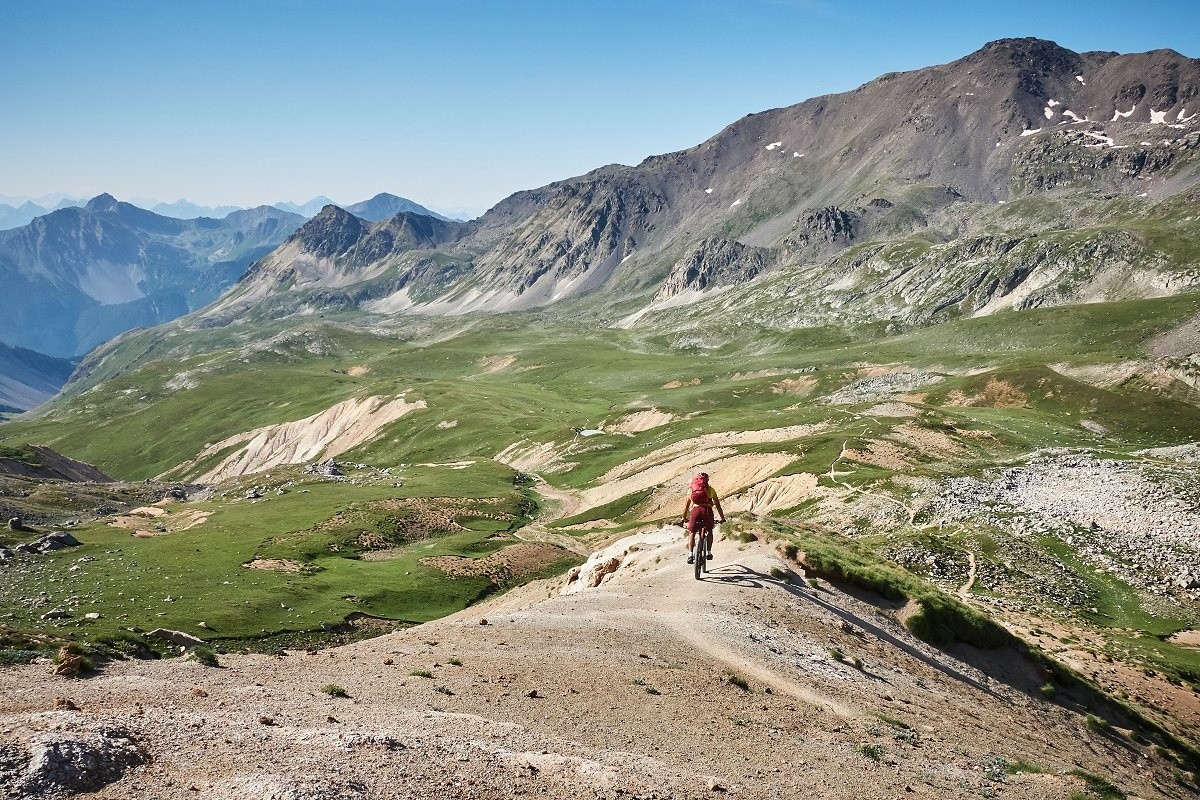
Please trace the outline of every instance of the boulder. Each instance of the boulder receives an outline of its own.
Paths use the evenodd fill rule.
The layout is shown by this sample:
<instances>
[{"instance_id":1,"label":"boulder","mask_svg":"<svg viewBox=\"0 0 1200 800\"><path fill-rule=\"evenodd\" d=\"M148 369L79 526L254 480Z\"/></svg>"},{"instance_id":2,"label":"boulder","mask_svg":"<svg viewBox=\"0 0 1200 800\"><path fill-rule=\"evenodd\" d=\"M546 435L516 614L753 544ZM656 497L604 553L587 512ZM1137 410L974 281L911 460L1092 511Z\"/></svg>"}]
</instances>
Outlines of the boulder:
<instances>
[{"instance_id":1,"label":"boulder","mask_svg":"<svg viewBox=\"0 0 1200 800\"><path fill-rule=\"evenodd\" d=\"M22 520L18 517L12 517L7 522L7 530L17 532L25 530Z\"/></svg>"},{"instance_id":2,"label":"boulder","mask_svg":"<svg viewBox=\"0 0 1200 800\"><path fill-rule=\"evenodd\" d=\"M314 463L309 465L306 470L308 474L320 475L328 477L339 477L344 475L339 464L331 458L324 461Z\"/></svg>"},{"instance_id":3,"label":"boulder","mask_svg":"<svg viewBox=\"0 0 1200 800\"><path fill-rule=\"evenodd\" d=\"M183 647L195 647L203 644L203 640L181 631L158 628L151 631L146 635L149 637L161 639Z\"/></svg>"},{"instance_id":4,"label":"boulder","mask_svg":"<svg viewBox=\"0 0 1200 800\"><path fill-rule=\"evenodd\" d=\"M71 534L64 531L53 531L36 540L31 544L36 548L38 552L45 552L78 546L82 543Z\"/></svg>"},{"instance_id":5,"label":"boulder","mask_svg":"<svg viewBox=\"0 0 1200 800\"><path fill-rule=\"evenodd\" d=\"M87 666L87 665L82 655L70 651L67 647L62 647L58 654L58 662L53 671L54 676L71 677L77 677Z\"/></svg>"},{"instance_id":6,"label":"boulder","mask_svg":"<svg viewBox=\"0 0 1200 800\"><path fill-rule=\"evenodd\" d=\"M35 737L31 744L28 765L24 771L23 780L17 790L17 797L56 796L69 793L93 792L120 779L128 768L146 763L148 757L128 732L119 728L100 727L88 732L56 732Z\"/></svg>"}]
</instances>

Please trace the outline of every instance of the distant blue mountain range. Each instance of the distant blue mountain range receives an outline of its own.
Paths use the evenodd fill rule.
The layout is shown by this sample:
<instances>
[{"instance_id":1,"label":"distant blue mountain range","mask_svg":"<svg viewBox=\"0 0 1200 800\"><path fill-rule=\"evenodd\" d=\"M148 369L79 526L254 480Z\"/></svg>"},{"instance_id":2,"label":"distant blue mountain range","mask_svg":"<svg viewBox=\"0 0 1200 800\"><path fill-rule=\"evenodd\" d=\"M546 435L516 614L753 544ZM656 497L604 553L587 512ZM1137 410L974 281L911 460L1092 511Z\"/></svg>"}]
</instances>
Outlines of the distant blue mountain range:
<instances>
[{"instance_id":1,"label":"distant blue mountain range","mask_svg":"<svg viewBox=\"0 0 1200 800\"><path fill-rule=\"evenodd\" d=\"M0 197L0 230L8 230L25 226L38 217L63 208L85 206L87 199L52 196L38 199ZM341 207L358 217L372 221L387 219L406 211L445 220L450 219L413 201L389 193L381 193L370 199ZM130 203L159 215L183 220L205 217L221 219L236 211L244 210L243 206L225 205L213 207L194 204L183 198L170 203L137 200ZM325 205L339 205L323 195L302 204L283 201L272 204L274 208L309 218L315 217Z\"/></svg>"}]
</instances>

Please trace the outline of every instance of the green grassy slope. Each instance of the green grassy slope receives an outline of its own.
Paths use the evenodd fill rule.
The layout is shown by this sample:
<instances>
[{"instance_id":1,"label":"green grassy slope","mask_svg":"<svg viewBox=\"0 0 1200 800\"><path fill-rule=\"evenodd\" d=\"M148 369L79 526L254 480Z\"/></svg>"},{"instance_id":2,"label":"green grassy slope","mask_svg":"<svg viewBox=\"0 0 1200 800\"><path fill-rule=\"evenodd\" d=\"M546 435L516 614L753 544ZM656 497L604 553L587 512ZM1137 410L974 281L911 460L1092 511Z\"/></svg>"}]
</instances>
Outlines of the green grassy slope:
<instances>
[{"instance_id":1,"label":"green grassy slope","mask_svg":"<svg viewBox=\"0 0 1200 800\"><path fill-rule=\"evenodd\" d=\"M0 448L43 443L130 481L153 477L193 458L205 445L260 426L300 419L350 397L402 395L427 402L339 459L393 472L369 472L357 484L301 479L299 469L278 469L224 485L201 509L213 512L207 523L187 531L142 540L98 523L81 528L82 549L45 556L42 573L23 579L11 570L0 593L15 608L53 577L50 600L0 623L23 631L45 628L39 614L77 594L82 598L72 618L53 629L74 635L114 635L127 628L181 627L214 639L241 639L320 629L356 613L415 622L450 612L504 585L486 574L450 575L421 560L444 555L481 560L516 543L510 534L531 512L516 472L491 459L520 441L551 447L573 466L545 471L544 478L562 489L588 489L612 467L702 434L822 423L821 431L789 442L731 446L739 453L787 453L791 460L778 474L814 473L823 492L849 488L842 533L889 557L905 546L962 564L970 551L988 568L1014 574L1060 554L1062 539L1018 543L987 527L932 533L897 510L913 501L914 485L958 475L984 475L1040 447L1100 447L1111 454L1200 440L1200 411L1189 402L1149 391L1135 383L1104 389L1061 374L1050 365L1094 366L1145 358L1149 339L1200 314L1200 296L1180 297L1014 312L885 335L882 325L745 333L716 348L684 347L671 333L603 329L518 315L399 330L353 328L341 317L259 331L205 330L156 339L140 334L129 337L81 383L38 416L0 425ZM1196 622L1194 610L1163 618L1160 602L1081 561L1062 560L1097 612L1077 608L1079 623L1110 631L1114 645L1131 628L1141 632L1122 651L1184 680L1200 673L1194 654L1161 639ZM869 365L935 373L943 379L908 397L914 429L950 438L955 455L902 445L903 464L848 462L843 448L867 450L899 424L865 414L880 398L829 406L824 399L856 383ZM651 491L639 488L557 525L607 520L615 529L637 525ZM457 498L483 504L469 507L437 501L456 522L416 539L404 538L405 523L421 498ZM627 413L653 408L677 416L674 422L634 434L579 437L573 429L609 425ZM974 597L1039 602L1024 582L979 582ZM892 497L890 528L853 504L868 495ZM392 547L387 560L362 559L358 535L381 535ZM252 558L292 559L304 567L293 573L245 569ZM247 485L281 486L300 481L253 503L240 496ZM830 513L813 499L778 515ZM951 591L962 577L955 573L934 581ZM1079 423L1086 418L1109 430L1103 438ZM102 612L94 623L79 620L86 606ZM737 321L714 319L713 330L735 330ZM420 465L474 462L464 469Z\"/></svg>"}]
</instances>

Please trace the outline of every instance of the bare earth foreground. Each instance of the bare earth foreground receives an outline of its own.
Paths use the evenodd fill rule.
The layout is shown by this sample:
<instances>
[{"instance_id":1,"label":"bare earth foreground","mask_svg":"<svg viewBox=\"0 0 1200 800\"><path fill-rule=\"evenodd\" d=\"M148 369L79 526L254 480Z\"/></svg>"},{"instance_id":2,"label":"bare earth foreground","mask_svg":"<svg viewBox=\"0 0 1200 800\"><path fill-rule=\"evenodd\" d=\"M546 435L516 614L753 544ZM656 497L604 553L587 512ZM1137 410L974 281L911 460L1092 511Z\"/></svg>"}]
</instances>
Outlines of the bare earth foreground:
<instances>
[{"instance_id":1,"label":"bare earth foreground","mask_svg":"<svg viewBox=\"0 0 1200 800\"><path fill-rule=\"evenodd\" d=\"M451 617L346 647L280 656L222 656L220 670L183 660L114 662L89 680L53 678L45 664L0 671L0 797L55 797L103 776L94 798L488 798L521 795L556 798L624 797L867 798L938 797L1068 798L1089 788L1073 771L1100 776L1134 797L1188 797L1159 760L1148 758L1115 731L1091 731L1082 715L1043 700L1036 671L1013 653L941 652L916 640L878 607L822 583L814 590L768 544L719 541L709 576L694 581L675 528L622 540L598 554L564 590L565 579L534 584ZM107 754L81 772L72 767L101 752ZM321 692L330 684L345 688L347 699Z\"/></svg>"}]
</instances>

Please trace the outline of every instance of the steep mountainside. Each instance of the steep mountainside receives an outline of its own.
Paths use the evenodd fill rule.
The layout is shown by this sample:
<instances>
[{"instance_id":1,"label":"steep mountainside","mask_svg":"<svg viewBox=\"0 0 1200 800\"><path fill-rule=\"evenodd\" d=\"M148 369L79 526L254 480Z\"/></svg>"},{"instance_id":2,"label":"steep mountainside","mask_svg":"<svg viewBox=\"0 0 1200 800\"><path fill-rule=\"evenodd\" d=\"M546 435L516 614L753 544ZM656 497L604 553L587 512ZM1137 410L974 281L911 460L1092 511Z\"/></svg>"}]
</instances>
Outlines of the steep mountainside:
<instances>
[{"instance_id":1,"label":"steep mountainside","mask_svg":"<svg viewBox=\"0 0 1200 800\"><path fill-rule=\"evenodd\" d=\"M1053 281L1040 267L1049 261L1072 273L1072 288L1038 295L1037 303L1066 303L1106 298L1109 286L1133 297L1172 293L1200 284L1190 241L1200 163L1200 62L1164 49L1142 54L1076 53L1036 38L996 41L955 63L881 77L853 91L748 116L691 150L649 158L637 167L607 166L582 176L514 195L453 234L421 241L400 240L366 264L356 237L371 237L372 227L318 246L333 268L330 280L287 285L287 294L263 289L284 286L293 261L309 257L301 248L272 254L226 302L244 310L247 296L268 316L326 306L439 314L527 309L589 294L625 309L653 310L685 291L685 299L781 270L809 269L836 283L846 267L835 262L847 248L866 243L903 243L902 251L948 247L984 253L998 235L1020 258L991 294L962 290L979 276L955 271L956 253L946 253L946 274L906 292L893 317L916 323L992 310L991 300ZM1048 231L1073 231L1076 254L1063 256L1061 243L1038 238ZM907 269L877 247L870 255L885 274ZM1144 278L1132 287L1109 268L1115 259ZM1119 252L1119 257L1092 258L1096 251Z\"/></svg>"},{"instance_id":2,"label":"steep mountainside","mask_svg":"<svg viewBox=\"0 0 1200 800\"><path fill-rule=\"evenodd\" d=\"M27 349L13 347L0 343L0 413L28 410L44 402L55 394L68 380L73 370L73 363L66 359L53 358Z\"/></svg>"},{"instance_id":3,"label":"steep mountainside","mask_svg":"<svg viewBox=\"0 0 1200 800\"><path fill-rule=\"evenodd\" d=\"M234 212L223 219L180 220L157 215L104 194L92 199L84 208L66 208L38 218L25 227L0 233L0 279L7 290L0 299L0 341L59 356L79 355L129 328L162 323L205 305L239 277L250 263L275 247L304 221L298 216L267 207Z\"/></svg>"}]
</instances>

